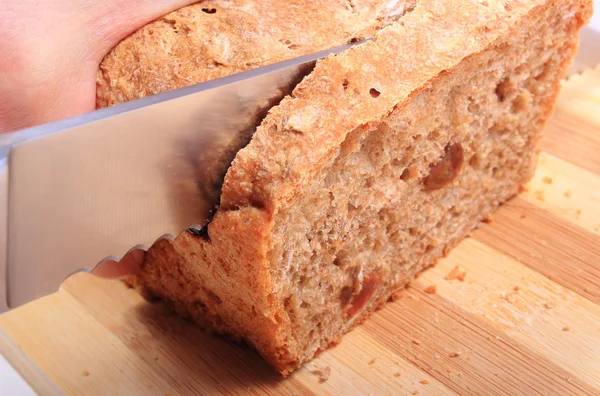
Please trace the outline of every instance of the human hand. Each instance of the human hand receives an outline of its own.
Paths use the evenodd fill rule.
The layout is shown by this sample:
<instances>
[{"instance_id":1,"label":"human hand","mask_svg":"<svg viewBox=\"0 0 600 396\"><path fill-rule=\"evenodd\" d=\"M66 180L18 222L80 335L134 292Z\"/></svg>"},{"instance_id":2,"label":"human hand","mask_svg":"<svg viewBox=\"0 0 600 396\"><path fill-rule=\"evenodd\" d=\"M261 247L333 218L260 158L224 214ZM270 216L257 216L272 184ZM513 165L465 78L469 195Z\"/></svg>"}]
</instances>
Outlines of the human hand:
<instances>
[{"instance_id":1,"label":"human hand","mask_svg":"<svg viewBox=\"0 0 600 396\"><path fill-rule=\"evenodd\" d=\"M47 0L41 3L37 0L0 0L0 99L0 132L10 131L45 123L95 110L96 74L101 60L116 44L139 28L159 17L198 0Z\"/></svg>"}]
</instances>

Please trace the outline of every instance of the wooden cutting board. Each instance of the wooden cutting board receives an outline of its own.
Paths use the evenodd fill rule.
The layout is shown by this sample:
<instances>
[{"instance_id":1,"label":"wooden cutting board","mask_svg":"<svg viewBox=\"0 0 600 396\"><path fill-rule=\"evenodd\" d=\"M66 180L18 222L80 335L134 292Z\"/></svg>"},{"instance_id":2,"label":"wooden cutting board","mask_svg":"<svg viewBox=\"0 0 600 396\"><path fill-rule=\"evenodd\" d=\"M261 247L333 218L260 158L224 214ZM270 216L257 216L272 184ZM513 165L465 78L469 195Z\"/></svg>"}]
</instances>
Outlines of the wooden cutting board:
<instances>
[{"instance_id":1,"label":"wooden cutting board","mask_svg":"<svg viewBox=\"0 0 600 396\"><path fill-rule=\"evenodd\" d=\"M162 395L191 394L430 394L523 395L544 394L600 394L600 68L570 79L563 88L555 114L546 129L547 136L537 173L528 190L502 207L490 223L475 232L438 265L422 274L402 295L345 337L342 343L284 380L248 348L233 346L219 338L205 334L157 305L149 304L119 282L102 280L83 274L70 279L58 293L0 316L0 350L39 394L127 394ZM467 271L464 281L444 279L456 265ZM434 284L437 293L425 292Z\"/></svg>"}]
</instances>

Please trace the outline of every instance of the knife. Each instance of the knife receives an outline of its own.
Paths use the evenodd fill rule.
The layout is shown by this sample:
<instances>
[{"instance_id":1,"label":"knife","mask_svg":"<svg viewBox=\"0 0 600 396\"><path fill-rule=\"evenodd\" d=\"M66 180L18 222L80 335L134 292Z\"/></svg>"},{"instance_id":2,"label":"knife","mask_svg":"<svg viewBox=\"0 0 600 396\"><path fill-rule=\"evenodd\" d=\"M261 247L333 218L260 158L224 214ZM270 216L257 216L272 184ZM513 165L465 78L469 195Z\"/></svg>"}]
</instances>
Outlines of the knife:
<instances>
[{"instance_id":1,"label":"knife","mask_svg":"<svg viewBox=\"0 0 600 396\"><path fill-rule=\"evenodd\" d=\"M367 39L199 84L128 102L82 115L0 136L0 289L0 312L17 307L58 290L63 281L71 275L81 271L91 272L98 264L112 261L115 265L128 252L135 249L146 249L161 238L173 238L186 230L201 232L217 205L225 172L238 151L245 146L269 109L280 101L314 68L317 60L364 43Z\"/></svg>"}]
</instances>

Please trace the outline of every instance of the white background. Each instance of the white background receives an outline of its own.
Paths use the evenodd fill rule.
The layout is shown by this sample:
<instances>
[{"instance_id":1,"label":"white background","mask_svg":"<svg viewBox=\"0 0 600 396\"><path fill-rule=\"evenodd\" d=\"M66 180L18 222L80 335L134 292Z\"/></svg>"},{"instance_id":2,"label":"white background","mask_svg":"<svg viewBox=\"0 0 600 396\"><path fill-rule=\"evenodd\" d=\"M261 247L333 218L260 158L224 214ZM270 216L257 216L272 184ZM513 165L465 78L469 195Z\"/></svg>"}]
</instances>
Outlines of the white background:
<instances>
[{"instance_id":1,"label":"white background","mask_svg":"<svg viewBox=\"0 0 600 396\"><path fill-rule=\"evenodd\" d=\"M2 395L11 396L21 396L36 395L27 384L2 356L0 356L0 389ZM600 32L600 11L596 11L600 9L600 0L594 0L594 7L595 11L591 22L591 26Z\"/></svg>"}]
</instances>

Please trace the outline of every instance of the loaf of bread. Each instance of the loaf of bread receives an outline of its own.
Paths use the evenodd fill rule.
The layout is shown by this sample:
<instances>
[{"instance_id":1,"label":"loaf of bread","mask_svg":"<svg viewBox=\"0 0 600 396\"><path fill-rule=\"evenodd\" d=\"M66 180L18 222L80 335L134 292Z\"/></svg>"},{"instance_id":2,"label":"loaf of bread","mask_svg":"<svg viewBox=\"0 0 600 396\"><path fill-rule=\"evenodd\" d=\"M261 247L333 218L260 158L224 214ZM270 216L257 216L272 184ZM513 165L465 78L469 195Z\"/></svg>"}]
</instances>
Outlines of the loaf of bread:
<instances>
[{"instance_id":1,"label":"loaf of bread","mask_svg":"<svg viewBox=\"0 0 600 396\"><path fill-rule=\"evenodd\" d=\"M119 44L102 62L98 75L97 105L102 107L249 69L372 35L375 39L318 62L313 72L267 114L248 145L238 152L226 175L219 206L203 237L185 232L172 242L163 239L150 249L135 282L173 306L178 312L213 331L248 342L278 371L286 375L337 342L425 268L434 264L500 205L515 195L533 175L543 127L553 109L561 80L577 50L579 29L591 18L592 0L423 0L409 1L327 0L321 1L221 0L191 5L153 22Z\"/></svg>"}]
</instances>

